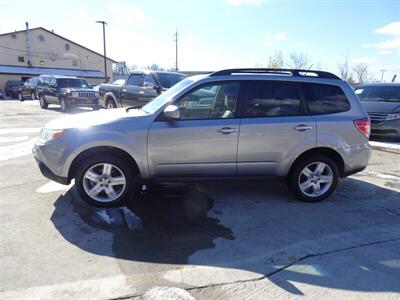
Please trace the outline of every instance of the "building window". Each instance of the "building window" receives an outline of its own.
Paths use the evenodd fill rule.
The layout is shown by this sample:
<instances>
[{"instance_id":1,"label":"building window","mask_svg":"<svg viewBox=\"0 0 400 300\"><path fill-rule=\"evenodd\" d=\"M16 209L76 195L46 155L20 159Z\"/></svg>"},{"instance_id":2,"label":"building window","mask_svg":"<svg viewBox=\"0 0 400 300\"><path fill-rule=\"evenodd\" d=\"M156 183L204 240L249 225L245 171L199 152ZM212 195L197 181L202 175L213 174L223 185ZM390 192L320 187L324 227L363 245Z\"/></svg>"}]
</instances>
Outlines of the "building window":
<instances>
[{"instance_id":1,"label":"building window","mask_svg":"<svg viewBox=\"0 0 400 300\"><path fill-rule=\"evenodd\" d=\"M45 61L44 63L44 60L40 60L40 65L44 65Z\"/></svg>"},{"instance_id":2,"label":"building window","mask_svg":"<svg viewBox=\"0 0 400 300\"><path fill-rule=\"evenodd\" d=\"M24 62L24 57L22 56L18 56L18 62Z\"/></svg>"},{"instance_id":3,"label":"building window","mask_svg":"<svg viewBox=\"0 0 400 300\"><path fill-rule=\"evenodd\" d=\"M70 46L67 42L65 45L65 50L68 51L70 50Z\"/></svg>"},{"instance_id":4,"label":"building window","mask_svg":"<svg viewBox=\"0 0 400 300\"><path fill-rule=\"evenodd\" d=\"M73 66L76 67L78 66L78 61L77 60L73 60L72 63Z\"/></svg>"}]
</instances>

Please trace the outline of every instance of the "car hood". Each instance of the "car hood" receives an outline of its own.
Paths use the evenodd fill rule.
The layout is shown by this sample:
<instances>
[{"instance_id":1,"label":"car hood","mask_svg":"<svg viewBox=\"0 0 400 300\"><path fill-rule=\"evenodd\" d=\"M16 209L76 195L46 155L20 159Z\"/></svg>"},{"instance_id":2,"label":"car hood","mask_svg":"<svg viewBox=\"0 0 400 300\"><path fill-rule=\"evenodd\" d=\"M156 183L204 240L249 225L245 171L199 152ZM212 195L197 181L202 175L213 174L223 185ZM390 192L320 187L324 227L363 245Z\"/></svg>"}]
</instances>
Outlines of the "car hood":
<instances>
[{"instance_id":1,"label":"car hood","mask_svg":"<svg viewBox=\"0 0 400 300\"><path fill-rule=\"evenodd\" d=\"M46 124L45 128L52 129L58 129L81 128L88 128L93 126L102 125L123 119L144 117L146 115L142 110L138 109L132 109L127 112L125 108L118 108L120 109L102 110L72 115L56 119Z\"/></svg>"},{"instance_id":2,"label":"car hood","mask_svg":"<svg viewBox=\"0 0 400 300\"><path fill-rule=\"evenodd\" d=\"M398 102L392 102L372 101L362 101L362 103L365 109L368 113L395 113L400 112L400 103Z\"/></svg>"},{"instance_id":3,"label":"car hood","mask_svg":"<svg viewBox=\"0 0 400 300\"><path fill-rule=\"evenodd\" d=\"M88 88L60 88L60 91L63 92L96 92L92 89Z\"/></svg>"}]
</instances>

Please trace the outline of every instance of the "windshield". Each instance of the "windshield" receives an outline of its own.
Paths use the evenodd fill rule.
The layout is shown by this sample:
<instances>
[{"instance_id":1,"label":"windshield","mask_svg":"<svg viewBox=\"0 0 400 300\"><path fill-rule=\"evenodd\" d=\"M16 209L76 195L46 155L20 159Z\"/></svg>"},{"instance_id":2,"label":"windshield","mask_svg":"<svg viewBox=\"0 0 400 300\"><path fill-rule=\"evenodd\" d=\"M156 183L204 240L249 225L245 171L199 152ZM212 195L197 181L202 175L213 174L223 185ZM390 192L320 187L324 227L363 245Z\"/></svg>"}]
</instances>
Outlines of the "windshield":
<instances>
[{"instance_id":1,"label":"windshield","mask_svg":"<svg viewBox=\"0 0 400 300\"><path fill-rule=\"evenodd\" d=\"M171 100L172 97L183 89L190 85L192 82L193 84L193 79L188 78L180 82L160 95L150 102L144 106L142 108L143 111L147 113L151 114L157 111L158 109Z\"/></svg>"},{"instance_id":2,"label":"windshield","mask_svg":"<svg viewBox=\"0 0 400 300\"><path fill-rule=\"evenodd\" d=\"M185 74L174 74L162 73L158 73L157 75L159 79L160 83L163 88L169 88L173 86L188 76L184 75Z\"/></svg>"},{"instance_id":3,"label":"windshield","mask_svg":"<svg viewBox=\"0 0 400 300\"><path fill-rule=\"evenodd\" d=\"M7 84L11 87L17 87L21 85L22 83L22 81L9 81L9 84Z\"/></svg>"},{"instance_id":4,"label":"windshield","mask_svg":"<svg viewBox=\"0 0 400 300\"><path fill-rule=\"evenodd\" d=\"M66 78L62 79L57 79L57 81L58 87L63 88L89 88L89 87L86 81L81 79L69 78Z\"/></svg>"},{"instance_id":5,"label":"windshield","mask_svg":"<svg viewBox=\"0 0 400 300\"><path fill-rule=\"evenodd\" d=\"M367 101L390 102L400 102L400 85L398 86L371 86L361 87L356 89L355 92L357 94L361 101Z\"/></svg>"}]
</instances>

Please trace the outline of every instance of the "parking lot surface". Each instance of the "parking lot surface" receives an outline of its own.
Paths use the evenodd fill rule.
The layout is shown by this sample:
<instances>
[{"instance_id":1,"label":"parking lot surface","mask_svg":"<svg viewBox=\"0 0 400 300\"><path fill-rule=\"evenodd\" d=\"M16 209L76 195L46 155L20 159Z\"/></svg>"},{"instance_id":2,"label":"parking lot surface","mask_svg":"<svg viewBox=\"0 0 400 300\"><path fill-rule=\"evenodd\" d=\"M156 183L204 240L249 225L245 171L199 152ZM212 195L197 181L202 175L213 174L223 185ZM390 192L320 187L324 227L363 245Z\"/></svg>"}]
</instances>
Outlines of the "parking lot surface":
<instances>
[{"instance_id":1,"label":"parking lot surface","mask_svg":"<svg viewBox=\"0 0 400 300\"><path fill-rule=\"evenodd\" d=\"M56 107L41 111L37 101L0 101L0 289L0 299L79 299L152 298L162 294L179 296L183 299L219 299L223 298L244 299L289 299L301 296L316 299L396 299L400 298L400 154L392 151L374 150L368 169L341 181L336 192L325 202L313 204L298 202L291 196L283 182L258 182L210 183L190 186L176 185L150 187L128 207L115 209L95 209L81 202L73 184L64 187L41 176L31 153L31 149L40 129L47 121L63 115ZM194 220L189 217L183 203L197 198L207 200L207 218ZM80 113L85 110L77 110L70 113Z\"/></svg>"}]
</instances>

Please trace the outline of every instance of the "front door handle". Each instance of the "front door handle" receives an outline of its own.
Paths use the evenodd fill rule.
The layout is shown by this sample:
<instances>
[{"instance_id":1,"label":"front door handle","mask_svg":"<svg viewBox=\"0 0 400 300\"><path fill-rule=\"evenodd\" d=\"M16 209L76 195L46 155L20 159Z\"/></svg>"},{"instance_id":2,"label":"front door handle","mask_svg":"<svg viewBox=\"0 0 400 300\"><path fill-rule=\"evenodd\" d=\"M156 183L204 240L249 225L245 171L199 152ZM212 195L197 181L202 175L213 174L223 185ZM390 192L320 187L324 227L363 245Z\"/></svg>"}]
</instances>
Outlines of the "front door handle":
<instances>
[{"instance_id":1,"label":"front door handle","mask_svg":"<svg viewBox=\"0 0 400 300\"><path fill-rule=\"evenodd\" d=\"M303 132L309 130L313 129L312 128L311 126L303 125L305 124L302 124L298 125L292 129L299 131L299 132Z\"/></svg>"},{"instance_id":2,"label":"front door handle","mask_svg":"<svg viewBox=\"0 0 400 300\"><path fill-rule=\"evenodd\" d=\"M236 129L234 128L228 127L224 127L217 130L217 132L224 134L228 134L235 133L236 131Z\"/></svg>"}]
</instances>

